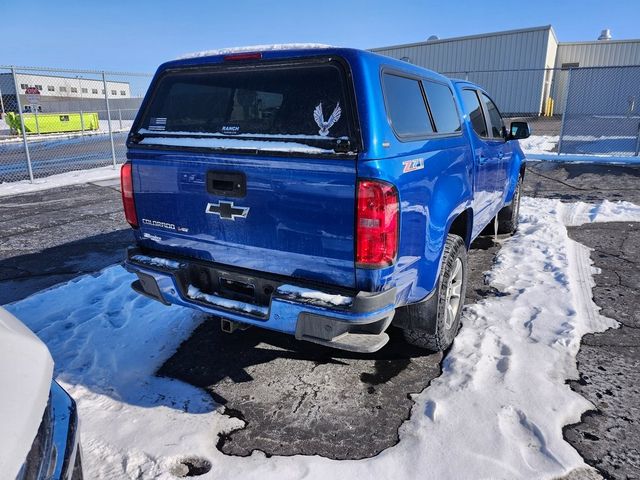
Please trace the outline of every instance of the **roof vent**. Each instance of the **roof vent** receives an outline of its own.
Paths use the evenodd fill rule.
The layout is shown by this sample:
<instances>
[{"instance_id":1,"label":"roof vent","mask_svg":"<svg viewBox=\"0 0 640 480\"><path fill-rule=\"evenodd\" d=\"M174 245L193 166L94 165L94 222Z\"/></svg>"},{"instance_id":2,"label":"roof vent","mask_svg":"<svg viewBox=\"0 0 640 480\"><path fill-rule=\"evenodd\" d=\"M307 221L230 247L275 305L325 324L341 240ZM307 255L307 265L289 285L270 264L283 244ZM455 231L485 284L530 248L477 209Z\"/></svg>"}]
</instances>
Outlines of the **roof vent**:
<instances>
[{"instance_id":1,"label":"roof vent","mask_svg":"<svg viewBox=\"0 0 640 480\"><path fill-rule=\"evenodd\" d=\"M610 29L603 29L601 32L600 36L598 38L599 41L604 41L611 40L612 38L611 32Z\"/></svg>"},{"instance_id":2,"label":"roof vent","mask_svg":"<svg viewBox=\"0 0 640 480\"><path fill-rule=\"evenodd\" d=\"M428 37L427 41L434 41L439 40L439 37L436 35L432 35Z\"/></svg>"}]
</instances>

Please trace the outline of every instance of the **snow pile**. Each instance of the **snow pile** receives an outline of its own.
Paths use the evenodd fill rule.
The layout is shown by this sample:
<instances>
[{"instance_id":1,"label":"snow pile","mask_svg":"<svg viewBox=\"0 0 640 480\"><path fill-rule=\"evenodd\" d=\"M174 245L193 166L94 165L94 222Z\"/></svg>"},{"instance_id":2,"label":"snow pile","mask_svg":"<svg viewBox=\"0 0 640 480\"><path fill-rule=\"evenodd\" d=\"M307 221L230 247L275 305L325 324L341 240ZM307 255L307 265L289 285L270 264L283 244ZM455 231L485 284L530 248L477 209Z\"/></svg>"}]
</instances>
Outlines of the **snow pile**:
<instances>
[{"instance_id":1,"label":"snow pile","mask_svg":"<svg viewBox=\"0 0 640 480\"><path fill-rule=\"evenodd\" d=\"M326 304L338 306L347 306L352 304L353 298L335 294L330 294L319 291L288 285L282 285L278 287L277 292L288 295L297 299L315 300Z\"/></svg>"},{"instance_id":2,"label":"snow pile","mask_svg":"<svg viewBox=\"0 0 640 480\"><path fill-rule=\"evenodd\" d=\"M57 377L78 402L81 419L86 478L172 478L180 459L191 455L208 460L213 468L200 479L229 479L424 478L425 472L432 478L488 479L553 478L587 465L562 436L562 426L577 421L591 403L570 389L564 380L576 377L575 358L582 335L614 326L615 322L599 315L591 299L591 268L587 249L568 238L564 222L640 220L640 207L627 203L579 204L567 205L555 200L523 198L520 233L505 241L489 277L493 286L507 294L490 298L465 308L463 326L443 364L443 372L426 390L413 396L416 403L410 419L400 428L400 443L373 458L354 461L335 461L316 456L271 457L255 451L249 458L225 456L215 448L218 434L241 426L241 421L222 416L203 392L180 382L152 375L204 317L186 308L162 306L132 292L128 284L136 278L117 266L30 297L8 307L47 343L55 360Z\"/></svg>"},{"instance_id":3,"label":"snow pile","mask_svg":"<svg viewBox=\"0 0 640 480\"><path fill-rule=\"evenodd\" d=\"M541 135L533 135L528 138L519 140L518 141L525 155L532 154L548 153L553 151L556 147L559 141L559 136Z\"/></svg>"},{"instance_id":4,"label":"snow pile","mask_svg":"<svg viewBox=\"0 0 640 480\"><path fill-rule=\"evenodd\" d=\"M330 45L313 43L292 43L288 44L270 44L226 48L195 52L183 55L176 59L187 59L207 56L226 55L238 53L261 52L287 50L319 49L334 48Z\"/></svg>"},{"instance_id":5,"label":"snow pile","mask_svg":"<svg viewBox=\"0 0 640 480\"><path fill-rule=\"evenodd\" d=\"M227 149L250 150L271 151L293 153L321 154L334 153L334 149L323 149L293 142L245 140L224 138L200 138L150 137L141 139L140 144L209 148Z\"/></svg>"},{"instance_id":6,"label":"snow pile","mask_svg":"<svg viewBox=\"0 0 640 480\"><path fill-rule=\"evenodd\" d=\"M45 178L34 180L33 184L27 180L5 183L0 183L0 197L27 193L65 186L117 179L120 177L120 165L117 165L115 169L111 166L85 170L78 170L50 176Z\"/></svg>"}]
</instances>

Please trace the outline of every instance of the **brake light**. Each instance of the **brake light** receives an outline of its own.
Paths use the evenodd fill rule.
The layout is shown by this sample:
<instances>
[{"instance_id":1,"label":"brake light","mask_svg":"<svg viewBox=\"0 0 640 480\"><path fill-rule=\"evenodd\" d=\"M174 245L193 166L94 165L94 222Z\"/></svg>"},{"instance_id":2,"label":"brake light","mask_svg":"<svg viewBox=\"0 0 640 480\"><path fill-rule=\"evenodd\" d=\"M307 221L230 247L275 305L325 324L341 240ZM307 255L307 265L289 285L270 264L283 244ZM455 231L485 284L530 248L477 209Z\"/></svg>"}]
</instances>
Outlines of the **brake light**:
<instances>
[{"instance_id":1,"label":"brake light","mask_svg":"<svg viewBox=\"0 0 640 480\"><path fill-rule=\"evenodd\" d=\"M128 223L134 228L138 228L138 222L135 207L132 174L132 164L127 162L121 167L121 191L125 217Z\"/></svg>"},{"instance_id":2,"label":"brake light","mask_svg":"<svg viewBox=\"0 0 640 480\"><path fill-rule=\"evenodd\" d=\"M365 180L358 183L357 197L356 228L356 262L358 266L367 268L376 267L383 267L393 264L397 255L398 243L398 228L399 202L397 190L390 184L372 180Z\"/></svg>"},{"instance_id":3,"label":"brake light","mask_svg":"<svg viewBox=\"0 0 640 480\"><path fill-rule=\"evenodd\" d=\"M223 58L224 61L232 61L253 60L258 60L262 58L262 52L247 52L245 53L241 53L226 55Z\"/></svg>"}]
</instances>

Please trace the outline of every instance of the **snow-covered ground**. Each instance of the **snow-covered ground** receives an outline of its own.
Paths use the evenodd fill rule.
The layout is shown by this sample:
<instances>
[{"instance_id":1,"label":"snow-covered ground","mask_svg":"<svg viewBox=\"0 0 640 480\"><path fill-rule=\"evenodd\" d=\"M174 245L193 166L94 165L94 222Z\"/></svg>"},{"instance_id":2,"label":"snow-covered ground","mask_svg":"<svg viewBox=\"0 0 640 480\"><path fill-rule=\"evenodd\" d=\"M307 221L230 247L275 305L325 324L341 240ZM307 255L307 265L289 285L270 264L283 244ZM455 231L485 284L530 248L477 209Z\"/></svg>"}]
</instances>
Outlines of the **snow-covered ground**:
<instances>
[{"instance_id":1,"label":"snow-covered ground","mask_svg":"<svg viewBox=\"0 0 640 480\"><path fill-rule=\"evenodd\" d=\"M533 135L526 139L519 140L520 145L526 155L544 153L551 153L556 146L559 140L559 136L541 135Z\"/></svg>"},{"instance_id":2,"label":"snow-covered ground","mask_svg":"<svg viewBox=\"0 0 640 480\"><path fill-rule=\"evenodd\" d=\"M631 155L629 150L616 151L616 145L620 146L618 142L623 141L630 149L635 137L628 137L614 136L606 137L584 136L565 136L563 141L572 142L581 142L585 144L587 152L599 151L603 153L593 153L557 154L557 147L560 137L549 135L533 135L526 139L519 140L522 149L529 160L581 163L613 163L617 164L640 163L640 159L636 156ZM599 150L595 148L599 143Z\"/></svg>"},{"instance_id":3,"label":"snow-covered ground","mask_svg":"<svg viewBox=\"0 0 640 480\"><path fill-rule=\"evenodd\" d=\"M78 170L50 176L40 179L36 179L33 184L28 180L5 183L0 183L0 197L27 193L65 186L120 178L120 165L117 165L115 169L111 166L85 170Z\"/></svg>"},{"instance_id":4,"label":"snow-covered ground","mask_svg":"<svg viewBox=\"0 0 640 480\"><path fill-rule=\"evenodd\" d=\"M134 277L119 266L110 267L95 275L84 276L11 305L7 308L29 325L49 347L56 362L56 377L79 402L86 478L172 478L181 472L180 460L191 456L211 462L211 472L198 478L233 479L424 478L426 471L430 478L479 479L555 478L577 468L588 468L575 450L562 437L562 426L575 422L593 405L569 388L564 380L577 377L575 360L582 335L615 326L616 321L602 317L591 299L592 269L587 248L569 239L565 226L598 221L640 221L640 207L626 202L564 204L556 200L523 198L519 233L504 241L488 280L506 295L489 298L466 308L462 328L444 362L441 376L422 392L416 392L411 418L401 426L399 443L373 458L354 461L336 461L316 456L270 457L258 451L246 458L226 456L216 449L217 435L242 426L242 421L225 416L204 391L172 379L154 377L154 373L203 319L191 309L163 306L134 293L129 286Z\"/></svg>"}]
</instances>

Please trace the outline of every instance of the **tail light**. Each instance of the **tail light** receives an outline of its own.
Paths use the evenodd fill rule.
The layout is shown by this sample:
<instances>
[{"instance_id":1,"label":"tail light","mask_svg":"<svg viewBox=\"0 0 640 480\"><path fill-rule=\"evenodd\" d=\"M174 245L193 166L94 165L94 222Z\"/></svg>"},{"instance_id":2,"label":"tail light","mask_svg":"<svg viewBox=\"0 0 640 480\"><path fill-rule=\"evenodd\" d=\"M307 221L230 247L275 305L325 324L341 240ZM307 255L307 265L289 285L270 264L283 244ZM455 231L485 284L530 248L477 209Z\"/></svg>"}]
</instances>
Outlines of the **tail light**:
<instances>
[{"instance_id":1,"label":"tail light","mask_svg":"<svg viewBox=\"0 0 640 480\"><path fill-rule=\"evenodd\" d=\"M128 223L134 228L138 228L138 221L135 206L132 173L132 164L127 162L121 167L121 191L125 217Z\"/></svg>"},{"instance_id":2,"label":"tail light","mask_svg":"<svg viewBox=\"0 0 640 480\"><path fill-rule=\"evenodd\" d=\"M397 190L390 184L372 180L358 182L356 222L356 260L357 266L367 268L379 268L393 264L397 255L398 243L399 200Z\"/></svg>"},{"instance_id":3,"label":"tail light","mask_svg":"<svg viewBox=\"0 0 640 480\"><path fill-rule=\"evenodd\" d=\"M242 53L237 53L223 56L223 61L241 61L254 60L258 60L262 58L262 52L244 52Z\"/></svg>"}]
</instances>

